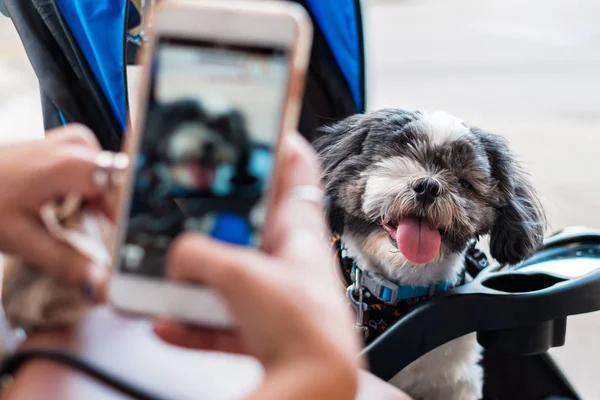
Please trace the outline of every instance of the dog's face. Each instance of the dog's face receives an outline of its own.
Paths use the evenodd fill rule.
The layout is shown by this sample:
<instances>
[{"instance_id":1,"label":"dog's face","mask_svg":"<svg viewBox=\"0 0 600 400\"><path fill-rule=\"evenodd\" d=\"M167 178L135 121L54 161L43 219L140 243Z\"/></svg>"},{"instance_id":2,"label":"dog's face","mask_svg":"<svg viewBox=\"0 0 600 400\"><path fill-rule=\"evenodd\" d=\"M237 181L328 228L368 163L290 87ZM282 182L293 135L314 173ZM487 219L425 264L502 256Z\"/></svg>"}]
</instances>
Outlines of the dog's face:
<instances>
[{"instance_id":1,"label":"dog's face","mask_svg":"<svg viewBox=\"0 0 600 400\"><path fill-rule=\"evenodd\" d=\"M515 163L513 156L504 141L499 137L468 126L458 119L442 112L428 113L386 109L368 114L354 116L322 130L323 135L315 143L322 162L326 192L330 199L329 216L332 230L358 246L362 254L374 263L395 269L418 268L438 264L452 255L462 253L470 240L491 233L491 255L503 263L515 263L532 254L543 240L544 216L531 185Z\"/></svg>"},{"instance_id":2,"label":"dog's face","mask_svg":"<svg viewBox=\"0 0 600 400\"><path fill-rule=\"evenodd\" d=\"M167 167L174 182L189 189L202 190L209 189L215 181L218 168L224 166L234 166L240 162L243 152L247 151L248 141L244 117L231 106L210 106L193 99L187 99L157 106L149 113L147 127L144 138L144 153L154 155L156 161Z\"/></svg>"},{"instance_id":3,"label":"dog's face","mask_svg":"<svg viewBox=\"0 0 600 400\"><path fill-rule=\"evenodd\" d=\"M234 165L239 158L238 152L233 144L227 141L223 134L211 127L200 121L181 122L171 133L167 143L166 155L171 175L175 182L183 186L196 189L207 189L211 187L214 181L218 167L224 165Z\"/></svg>"}]
</instances>

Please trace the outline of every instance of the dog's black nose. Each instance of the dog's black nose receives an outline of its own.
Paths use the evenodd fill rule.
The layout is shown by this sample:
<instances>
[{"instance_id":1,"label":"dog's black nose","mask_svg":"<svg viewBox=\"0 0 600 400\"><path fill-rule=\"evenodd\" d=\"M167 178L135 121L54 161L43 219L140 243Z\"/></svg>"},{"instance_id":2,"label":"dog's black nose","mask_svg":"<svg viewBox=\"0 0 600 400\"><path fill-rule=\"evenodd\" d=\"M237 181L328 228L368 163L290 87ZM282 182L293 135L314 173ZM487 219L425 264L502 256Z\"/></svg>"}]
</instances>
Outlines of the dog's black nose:
<instances>
[{"instance_id":1,"label":"dog's black nose","mask_svg":"<svg viewBox=\"0 0 600 400\"><path fill-rule=\"evenodd\" d=\"M432 204L434 202L435 198L439 196L441 192L441 187L438 181L432 178L423 178L416 181L413 185L413 189L415 192L417 201L426 205Z\"/></svg>"}]
</instances>

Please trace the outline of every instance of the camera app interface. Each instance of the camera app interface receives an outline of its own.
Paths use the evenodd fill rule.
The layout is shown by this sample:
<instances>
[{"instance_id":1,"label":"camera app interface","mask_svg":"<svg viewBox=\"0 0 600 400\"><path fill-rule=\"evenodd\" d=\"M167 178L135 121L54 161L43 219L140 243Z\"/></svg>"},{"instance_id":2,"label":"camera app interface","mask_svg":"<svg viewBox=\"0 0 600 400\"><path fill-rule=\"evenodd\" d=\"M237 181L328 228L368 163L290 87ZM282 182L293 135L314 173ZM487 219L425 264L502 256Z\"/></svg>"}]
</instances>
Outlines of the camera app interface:
<instances>
[{"instance_id":1,"label":"camera app interface","mask_svg":"<svg viewBox=\"0 0 600 400\"><path fill-rule=\"evenodd\" d=\"M276 49L222 45L174 40L161 40L153 61L150 92L135 169L127 232L121 255L122 272L158 277L163 275L166 251L175 237L183 231L198 231L222 241L242 246L259 246L265 217L266 195L274 164L274 155L287 83L288 61L285 51Z\"/></svg>"}]
</instances>

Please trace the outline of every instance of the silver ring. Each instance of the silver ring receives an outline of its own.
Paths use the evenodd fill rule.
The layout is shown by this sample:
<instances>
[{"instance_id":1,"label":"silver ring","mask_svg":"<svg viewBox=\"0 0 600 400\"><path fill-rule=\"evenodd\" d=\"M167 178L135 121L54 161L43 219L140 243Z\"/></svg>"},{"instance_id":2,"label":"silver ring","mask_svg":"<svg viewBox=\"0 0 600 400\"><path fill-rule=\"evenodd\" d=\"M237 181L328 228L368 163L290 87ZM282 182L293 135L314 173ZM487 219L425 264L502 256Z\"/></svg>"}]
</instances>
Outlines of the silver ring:
<instances>
[{"instance_id":1,"label":"silver ring","mask_svg":"<svg viewBox=\"0 0 600 400\"><path fill-rule=\"evenodd\" d=\"M96 157L95 162L96 167L94 170L92 177L94 183L100 190L104 190L110 187L121 185L125 179L125 171L129 165L129 157L123 153L114 153L107 151L103 151Z\"/></svg>"},{"instance_id":2,"label":"silver ring","mask_svg":"<svg viewBox=\"0 0 600 400\"><path fill-rule=\"evenodd\" d=\"M307 201L312 203L322 208L325 204L325 196L323 191L319 188L315 186L305 185L301 185L293 188L290 192L290 197L302 201Z\"/></svg>"},{"instance_id":3,"label":"silver ring","mask_svg":"<svg viewBox=\"0 0 600 400\"><path fill-rule=\"evenodd\" d=\"M120 186L124 184L126 179L126 171L129 166L129 155L122 153L115 153L113 160L113 166L111 176L111 184L115 186Z\"/></svg>"},{"instance_id":4,"label":"silver ring","mask_svg":"<svg viewBox=\"0 0 600 400\"><path fill-rule=\"evenodd\" d=\"M110 174L113 164L114 157L112 153L107 151L103 151L97 155L95 161L95 168L93 172L92 177L94 183L99 190L105 190L110 186L111 182Z\"/></svg>"}]
</instances>

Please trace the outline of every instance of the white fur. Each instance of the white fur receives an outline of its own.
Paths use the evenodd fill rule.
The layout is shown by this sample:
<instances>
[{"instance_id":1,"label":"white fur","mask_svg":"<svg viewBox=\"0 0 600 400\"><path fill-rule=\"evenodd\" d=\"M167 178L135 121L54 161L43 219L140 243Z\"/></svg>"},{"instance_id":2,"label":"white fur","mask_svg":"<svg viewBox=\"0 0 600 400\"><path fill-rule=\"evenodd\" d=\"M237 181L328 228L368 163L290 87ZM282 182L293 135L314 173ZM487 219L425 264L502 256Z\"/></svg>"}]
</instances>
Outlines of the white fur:
<instances>
[{"instance_id":1,"label":"white fur","mask_svg":"<svg viewBox=\"0 0 600 400\"><path fill-rule=\"evenodd\" d=\"M425 132L432 140L434 144L438 145L454 141L464 136L469 134L470 130L461 119L442 111L435 111L426 113L413 124L417 124L419 132Z\"/></svg>"},{"instance_id":2,"label":"white fur","mask_svg":"<svg viewBox=\"0 0 600 400\"><path fill-rule=\"evenodd\" d=\"M398 188L410 186L413 181L426 176L430 176L434 175L435 171L429 171L422 164L411 158L398 156L387 158L377 163L372 170L363 172L361 176L367 178L367 183L365 189L365 196L363 199L363 211L369 215L369 205L379 201L382 195L386 197L388 194L397 192Z\"/></svg>"},{"instance_id":3,"label":"white fur","mask_svg":"<svg viewBox=\"0 0 600 400\"><path fill-rule=\"evenodd\" d=\"M412 363L389 381L394 385L407 391L416 399L440 400L477 400L483 396L483 368L478 364L481 359L481 349L476 340L476 335L472 333L454 340L431 351Z\"/></svg>"},{"instance_id":4,"label":"white fur","mask_svg":"<svg viewBox=\"0 0 600 400\"><path fill-rule=\"evenodd\" d=\"M376 164L373 169L361 173L362 177L366 177L366 182L365 189L362 201L362 211L371 218L376 219L380 216L384 215L393 216L393 208L404 206L398 203L398 199L410 199L412 192L411 183L421 177L431 175L421 164L407 157L393 157L381 161ZM404 190L406 193L400 193L399 190Z\"/></svg>"}]
</instances>

